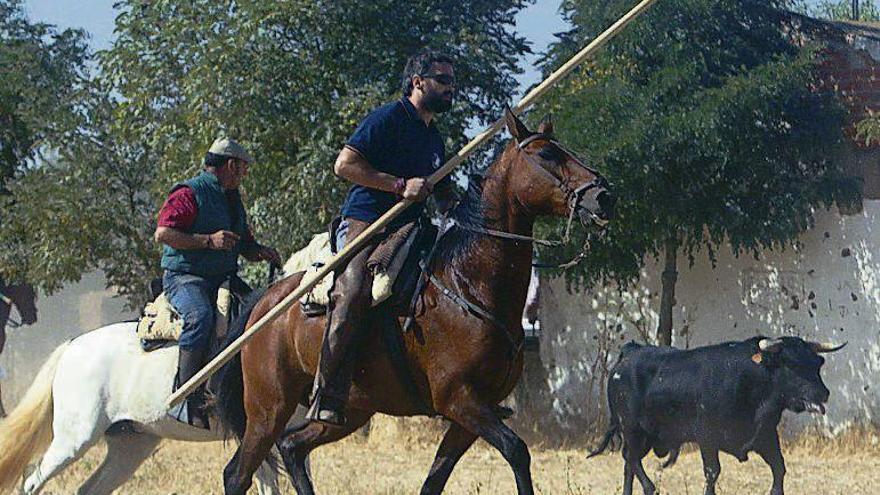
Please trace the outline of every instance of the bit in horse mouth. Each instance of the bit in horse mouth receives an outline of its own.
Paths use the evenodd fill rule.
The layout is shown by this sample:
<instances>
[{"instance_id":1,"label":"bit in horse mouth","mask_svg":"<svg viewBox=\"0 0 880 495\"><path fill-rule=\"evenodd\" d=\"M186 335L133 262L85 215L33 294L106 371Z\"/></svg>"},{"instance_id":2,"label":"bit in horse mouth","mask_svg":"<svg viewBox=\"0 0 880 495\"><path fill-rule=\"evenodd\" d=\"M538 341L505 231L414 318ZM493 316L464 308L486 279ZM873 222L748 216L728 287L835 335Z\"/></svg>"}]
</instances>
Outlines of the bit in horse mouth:
<instances>
[{"instance_id":1,"label":"bit in horse mouth","mask_svg":"<svg viewBox=\"0 0 880 495\"><path fill-rule=\"evenodd\" d=\"M582 207L578 207L577 214L583 226L588 226L592 223L596 224L599 227L604 227L610 223L610 220L606 218L599 213L594 212Z\"/></svg>"}]
</instances>

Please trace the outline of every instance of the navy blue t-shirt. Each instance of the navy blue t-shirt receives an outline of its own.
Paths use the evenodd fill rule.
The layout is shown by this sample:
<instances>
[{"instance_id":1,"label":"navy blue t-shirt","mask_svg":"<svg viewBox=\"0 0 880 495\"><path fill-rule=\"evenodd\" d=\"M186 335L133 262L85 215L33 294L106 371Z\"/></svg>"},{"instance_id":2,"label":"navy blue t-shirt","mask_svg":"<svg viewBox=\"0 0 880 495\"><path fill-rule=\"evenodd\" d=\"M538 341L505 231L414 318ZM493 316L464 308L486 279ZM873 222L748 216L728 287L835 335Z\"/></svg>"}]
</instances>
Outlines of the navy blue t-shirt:
<instances>
[{"instance_id":1,"label":"navy blue t-shirt","mask_svg":"<svg viewBox=\"0 0 880 495\"><path fill-rule=\"evenodd\" d=\"M429 125L425 124L410 101L405 97L397 101L386 104L375 110L363 120L346 144L358 152L376 170L399 177L409 178L429 176L445 162L445 151L442 137L433 122ZM373 223L400 200L395 194L354 184L350 189L342 208L342 216ZM413 204L392 222L391 227L400 226L419 217L425 206L423 202ZM448 175L443 181L449 181Z\"/></svg>"}]
</instances>

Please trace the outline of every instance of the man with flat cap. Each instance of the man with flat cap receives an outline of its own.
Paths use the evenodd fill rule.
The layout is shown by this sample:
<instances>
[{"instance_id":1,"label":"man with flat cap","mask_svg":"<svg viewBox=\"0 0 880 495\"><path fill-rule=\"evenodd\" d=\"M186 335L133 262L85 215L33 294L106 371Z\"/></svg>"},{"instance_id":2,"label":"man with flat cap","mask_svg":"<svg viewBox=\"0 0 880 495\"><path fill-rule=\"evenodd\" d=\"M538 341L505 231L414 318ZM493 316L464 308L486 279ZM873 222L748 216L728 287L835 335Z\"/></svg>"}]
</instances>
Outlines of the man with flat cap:
<instances>
[{"instance_id":1,"label":"man with flat cap","mask_svg":"<svg viewBox=\"0 0 880 495\"><path fill-rule=\"evenodd\" d=\"M215 310L218 289L222 283L237 272L239 254L251 261L268 261L280 265L281 261L277 251L256 242L247 223L246 213L239 193L240 183L247 174L252 159L242 146L232 139L223 138L215 141L204 158L204 170L197 176L175 185L160 211L154 239L164 245L161 265L164 270L163 286L167 299L183 319L183 328L179 341L179 359L175 389L195 375L205 364L215 326ZM204 406L204 388L200 387L183 402L171 410L170 414L180 420L201 428L209 428Z\"/></svg>"}]
</instances>

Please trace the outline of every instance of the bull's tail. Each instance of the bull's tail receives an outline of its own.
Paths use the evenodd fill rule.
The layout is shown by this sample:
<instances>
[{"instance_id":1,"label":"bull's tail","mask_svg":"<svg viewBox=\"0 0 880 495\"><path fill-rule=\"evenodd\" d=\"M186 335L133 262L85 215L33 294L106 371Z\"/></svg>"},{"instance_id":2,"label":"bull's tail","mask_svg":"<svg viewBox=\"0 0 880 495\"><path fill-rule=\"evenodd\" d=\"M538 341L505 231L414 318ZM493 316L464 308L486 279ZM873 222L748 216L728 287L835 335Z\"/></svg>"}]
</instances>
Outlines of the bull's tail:
<instances>
[{"instance_id":1,"label":"bull's tail","mask_svg":"<svg viewBox=\"0 0 880 495\"><path fill-rule=\"evenodd\" d=\"M53 383L59 360L69 344L65 343L55 349L39 371L35 379L21 400L7 417L0 424L0 493L9 493L14 489L31 459L47 449L53 437L52 425L53 419Z\"/></svg>"},{"instance_id":2,"label":"bull's tail","mask_svg":"<svg viewBox=\"0 0 880 495\"><path fill-rule=\"evenodd\" d=\"M608 429L604 435L598 447L587 455L587 458L592 458L604 452L615 439L622 440L621 428L619 422L614 419L612 419Z\"/></svg>"}]
</instances>

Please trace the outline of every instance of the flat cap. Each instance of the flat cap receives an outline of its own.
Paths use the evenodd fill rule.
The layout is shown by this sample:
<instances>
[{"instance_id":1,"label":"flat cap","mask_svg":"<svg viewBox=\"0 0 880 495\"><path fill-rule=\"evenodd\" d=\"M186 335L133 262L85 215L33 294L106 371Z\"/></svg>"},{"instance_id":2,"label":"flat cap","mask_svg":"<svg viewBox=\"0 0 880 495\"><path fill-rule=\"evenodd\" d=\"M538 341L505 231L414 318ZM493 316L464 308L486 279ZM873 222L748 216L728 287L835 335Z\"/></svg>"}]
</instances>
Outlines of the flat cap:
<instances>
[{"instance_id":1,"label":"flat cap","mask_svg":"<svg viewBox=\"0 0 880 495\"><path fill-rule=\"evenodd\" d=\"M240 159L248 163L252 163L253 159L241 145L233 140L225 137L215 140L208 151L211 153L228 157Z\"/></svg>"}]
</instances>

